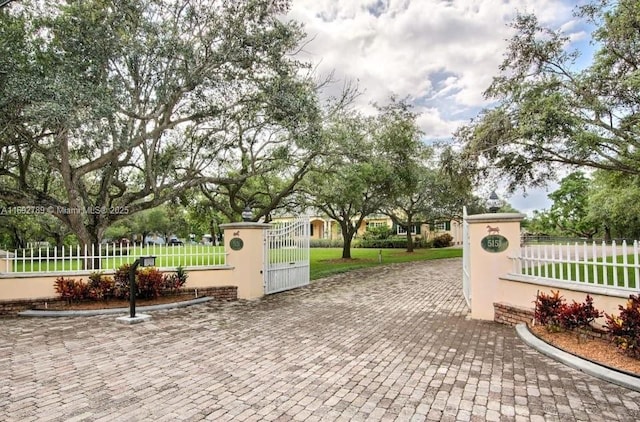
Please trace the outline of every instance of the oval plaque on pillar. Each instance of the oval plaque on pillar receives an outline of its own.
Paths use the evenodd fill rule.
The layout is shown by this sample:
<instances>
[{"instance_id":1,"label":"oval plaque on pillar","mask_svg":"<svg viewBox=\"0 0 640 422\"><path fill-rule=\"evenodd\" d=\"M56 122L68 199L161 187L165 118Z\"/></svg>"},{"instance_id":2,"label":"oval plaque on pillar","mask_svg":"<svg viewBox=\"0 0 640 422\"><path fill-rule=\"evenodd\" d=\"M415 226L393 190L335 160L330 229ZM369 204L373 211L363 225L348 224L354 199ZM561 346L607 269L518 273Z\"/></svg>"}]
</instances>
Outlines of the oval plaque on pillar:
<instances>
[{"instance_id":1,"label":"oval plaque on pillar","mask_svg":"<svg viewBox=\"0 0 640 422\"><path fill-rule=\"evenodd\" d=\"M241 238L235 237L230 240L229 245L230 246L232 250L237 251L241 250L243 248L244 244L243 240Z\"/></svg>"},{"instance_id":2,"label":"oval plaque on pillar","mask_svg":"<svg viewBox=\"0 0 640 422\"><path fill-rule=\"evenodd\" d=\"M489 235L484 237L481 241L481 247L486 251L492 253L497 253L505 251L508 247L509 244L508 239L501 235Z\"/></svg>"}]
</instances>

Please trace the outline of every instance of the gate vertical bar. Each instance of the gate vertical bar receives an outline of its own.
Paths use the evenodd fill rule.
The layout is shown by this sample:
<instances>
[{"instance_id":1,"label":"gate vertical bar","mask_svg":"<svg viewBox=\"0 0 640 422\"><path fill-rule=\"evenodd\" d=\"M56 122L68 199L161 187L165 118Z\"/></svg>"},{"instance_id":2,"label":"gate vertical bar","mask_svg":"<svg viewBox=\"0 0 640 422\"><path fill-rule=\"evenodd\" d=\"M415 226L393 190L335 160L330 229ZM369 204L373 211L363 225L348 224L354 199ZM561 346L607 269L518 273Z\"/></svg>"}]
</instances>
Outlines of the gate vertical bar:
<instances>
[{"instance_id":1,"label":"gate vertical bar","mask_svg":"<svg viewBox=\"0 0 640 422\"><path fill-rule=\"evenodd\" d=\"M467 219L467 211L466 206L463 209L463 294L467 303L468 307L471 308L471 300L470 277L470 248L469 229L469 225Z\"/></svg>"}]
</instances>

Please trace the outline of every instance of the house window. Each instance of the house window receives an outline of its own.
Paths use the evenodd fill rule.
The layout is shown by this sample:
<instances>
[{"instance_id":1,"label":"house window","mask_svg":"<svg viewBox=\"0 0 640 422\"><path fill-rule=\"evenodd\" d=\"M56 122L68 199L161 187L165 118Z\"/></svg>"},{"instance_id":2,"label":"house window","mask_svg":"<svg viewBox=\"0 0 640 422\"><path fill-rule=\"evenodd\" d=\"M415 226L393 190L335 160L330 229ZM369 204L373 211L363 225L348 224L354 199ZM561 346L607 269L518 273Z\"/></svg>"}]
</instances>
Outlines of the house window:
<instances>
[{"instance_id":1,"label":"house window","mask_svg":"<svg viewBox=\"0 0 640 422\"><path fill-rule=\"evenodd\" d=\"M402 226L398 225L397 228L397 234L400 235L406 235L407 233L407 231ZM411 234L413 235L417 234L417 230L416 225L412 225L411 228Z\"/></svg>"},{"instance_id":2,"label":"house window","mask_svg":"<svg viewBox=\"0 0 640 422\"><path fill-rule=\"evenodd\" d=\"M433 231L447 231L451 230L450 223L451 222L437 222L433 224Z\"/></svg>"},{"instance_id":3,"label":"house window","mask_svg":"<svg viewBox=\"0 0 640 422\"><path fill-rule=\"evenodd\" d=\"M444 222L439 222L434 224L434 231L445 231L446 229L446 223Z\"/></svg>"},{"instance_id":4,"label":"house window","mask_svg":"<svg viewBox=\"0 0 640 422\"><path fill-rule=\"evenodd\" d=\"M367 222L367 227L370 228L378 227L387 226L387 223L382 221L370 221L372 222Z\"/></svg>"}]
</instances>

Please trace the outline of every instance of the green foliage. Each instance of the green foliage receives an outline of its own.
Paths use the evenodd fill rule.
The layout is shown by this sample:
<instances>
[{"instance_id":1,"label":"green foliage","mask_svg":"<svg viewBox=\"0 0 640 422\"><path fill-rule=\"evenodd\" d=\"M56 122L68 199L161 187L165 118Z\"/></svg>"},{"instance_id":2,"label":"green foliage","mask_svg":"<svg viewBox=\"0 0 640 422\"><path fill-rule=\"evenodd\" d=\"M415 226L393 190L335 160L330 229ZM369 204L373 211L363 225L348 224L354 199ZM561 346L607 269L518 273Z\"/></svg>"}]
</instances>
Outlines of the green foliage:
<instances>
[{"instance_id":1,"label":"green foliage","mask_svg":"<svg viewBox=\"0 0 640 422\"><path fill-rule=\"evenodd\" d=\"M562 234L591 238L597 231L597 226L588 217L588 200L591 181L581 172L574 172L562 179L558 189L548 195L553 202L549 215L552 221Z\"/></svg>"},{"instance_id":2,"label":"green foliage","mask_svg":"<svg viewBox=\"0 0 640 422\"><path fill-rule=\"evenodd\" d=\"M163 294L174 294L178 292L184 285L187 281L188 275L182 266L176 267L176 273L163 274L162 285L161 289Z\"/></svg>"},{"instance_id":3,"label":"green foliage","mask_svg":"<svg viewBox=\"0 0 640 422\"><path fill-rule=\"evenodd\" d=\"M377 156L373 133L373 120L358 114L345 112L336 115L328 122L325 134L328 143L327 148L328 153L321 161L314 172L307 175L303 187L308 207L317 209L337 221L341 228L343 239L343 258L349 258L352 241L364 219L378 209L384 199L385 192L389 192L389 180L387 170L382 159Z\"/></svg>"},{"instance_id":4,"label":"green foliage","mask_svg":"<svg viewBox=\"0 0 640 422\"><path fill-rule=\"evenodd\" d=\"M619 172L612 172L596 171L594 175L592 188L590 188L587 213L590 220L598 223L598 227L604 234L605 239L618 238L636 239L640 238L640 178L636 176L632 177Z\"/></svg>"},{"instance_id":5,"label":"green foliage","mask_svg":"<svg viewBox=\"0 0 640 422\"><path fill-rule=\"evenodd\" d=\"M368 237L364 236L353 246L360 248L381 248L385 249L389 248L394 249L408 249L407 237L398 235L389 236L384 232L383 237ZM428 242L420 236L412 237L412 248L425 248L433 246L433 242Z\"/></svg>"},{"instance_id":6,"label":"green foliage","mask_svg":"<svg viewBox=\"0 0 640 422\"><path fill-rule=\"evenodd\" d=\"M389 248L394 249L407 249L407 242L406 238L392 237L394 238L374 239L363 239L358 242L357 247L362 248L372 248L385 249Z\"/></svg>"},{"instance_id":7,"label":"green foliage","mask_svg":"<svg viewBox=\"0 0 640 422\"><path fill-rule=\"evenodd\" d=\"M509 178L511 188L541 185L556 177L562 164L617 171L631 175L640 175L640 156L638 152L638 132L640 80L636 72L640 65L640 17L637 0L592 1L578 10L577 18L589 21L596 27L593 37L597 47L592 63L583 70L575 70L578 52L570 49L572 40L562 32L543 27L533 14L519 14L512 24L515 33L509 43L500 71L484 94L489 101L499 104L494 108L485 110L469 124L459 129L455 136L464 146L462 153L451 157L452 167L483 180L494 172Z\"/></svg>"},{"instance_id":8,"label":"green foliage","mask_svg":"<svg viewBox=\"0 0 640 422\"><path fill-rule=\"evenodd\" d=\"M382 226L371 227L367 227L366 231L361 238L364 240L369 240L388 239L393 233L392 228L387 225L380 225Z\"/></svg>"},{"instance_id":9,"label":"green foliage","mask_svg":"<svg viewBox=\"0 0 640 422\"><path fill-rule=\"evenodd\" d=\"M453 178L432 164L435 153L433 148L427 147L421 139L422 133L417 122L418 116L405 100L398 100L392 96L388 105L379 108L379 116L374 134L376 141L376 153L382 157L389 183L389 190L384 193L384 200L380 208L383 213L389 216L396 225L406 227L418 225L422 222L443 218L450 218L461 213L462 208L470 199L470 184L464 182L464 177L458 174ZM413 238L408 232L405 238L408 253L413 250Z\"/></svg>"},{"instance_id":10,"label":"green foliage","mask_svg":"<svg viewBox=\"0 0 640 422\"><path fill-rule=\"evenodd\" d=\"M183 266L178 266L176 269L175 275L176 275L178 283L179 283L179 287L182 287L186 282L188 278L188 275L186 271Z\"/></svg>"},{"instance_id":11,"label":"green foliage","mask_svg":"<svg viewBox=\"0 0 640 422\"><path fill-rule=\"evenodd\" d=\"M559 236L560 234L548 210L533 210L533 216L528 223L527 232L535 236Z\"/></svg>"},{"instance_id":12,"label":"green foliage","mask_svg":"<svg viewBox=\"0 0 640 422\"><path fill-rule=\"evenodd\" d=\"M625 308L621 304L619 307L620 314L617 316L605 314L606 320L605 326L611 339L622 352L635 358L640 358L640 295L630 295Z\"/></svg>"},{"instance_id":13,"label":"green foliage","mask_svg":"<svg viewBox=\"0 0 640 422\"><path fill-rule=\"evenodd\" d=\"M177 5L163 0L140 1L89 0L80 2L54 2L43 8L36 2L22 2L19 7L4 8L0 16L0 155L4 159L0 180L0 200L19 205L53 207L56 219L76 235L81 244L99 243L110 224L172 200L185 203L187 193L200 187L223 187L232 198L247 180L258 189L276 187L271 181L283 179L282 188L266 194L277 205L308 168L320 149L320 112L310 66L292 55L305 36L300 24L280 17L288 10L288 2L264 0L212 3L200 0ZM56 212L58 206L72 212ZM170 231L188 231L185 226Z\"/></svg>"},{"instance_id":14,"label":"green foliage","mask_svg":"<svg viewBox=\"0 0 640 422\"><path fill-rule=\"evenodd\" d=\"M343 239L310 239L310 248L343 248Z\"/></svg>"},{"instance_id":15,"label":"green foliage","mask_svg":"<svg viewBox=\"0 0 640 422\"><path fill-rule=\"evenodd\" d=\"M432 241L432 244L434 248L443 248L448 247L452 245L453 237L448 233L444 233L434 237Z\"/></svg>"}]
</instances>

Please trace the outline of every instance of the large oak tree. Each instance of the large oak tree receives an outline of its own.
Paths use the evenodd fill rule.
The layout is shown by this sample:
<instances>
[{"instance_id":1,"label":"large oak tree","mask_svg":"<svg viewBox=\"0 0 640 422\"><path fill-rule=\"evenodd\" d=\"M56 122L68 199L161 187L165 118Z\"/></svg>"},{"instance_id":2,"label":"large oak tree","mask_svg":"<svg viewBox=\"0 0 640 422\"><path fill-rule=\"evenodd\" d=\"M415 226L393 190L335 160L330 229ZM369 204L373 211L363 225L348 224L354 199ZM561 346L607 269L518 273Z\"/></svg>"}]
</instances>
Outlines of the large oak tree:
<instances>
[{"instance_id":1,"label":"large oak tree","mask_svg":"<svg viewBox=\"0 0 640 422\"><path fill-rule=\"evenodd\" d=\"M308 208L317 209L338 223L343 239L343 247L342 258L347 259L351 258L351 243L359 228L366 217L379 209L390 189L390 181L384 161L378 152L374 135L374 119L352 111L345 111L334 116L325 128L325 138L327 142L327 149L314 171L308 174L302 185L302 196Z\"/></svg>"},{"instance_id":2,"label":"large oak tree","mask_svg":"<svg viewBox=\"0 0 640 422\"><path fill-rule=\"evenodd\" d=\"M83 245L99 242L107 226L127 215L155 207L202 184L229 184L272 171L271 161L283 160L290 142L313 144L316 106L312 90L300 75L306 67L292 56L304 35L299 25L282 17L288 6L287 1L259 0L195 0L180 2L165 0L90 0L79 2L22 2L0 9L0 198L9 204L47 207L62 223L71 228ZM279 143L265 148L258 162L247 146L277 137Z\"/></svg>"},{"instance_id":3,"label":"large oak tree","mask_svg":"<svg viewBox=\"0 0 640 422\"><path fill-rule=\"evenodd\" d=\"M467 201L471 201L470 185L460 180L462 176L458 176L453 181L446 172L440 170L439 165L438 149L426 144L417 123L417 115L406 101L391 97L389 104L379 107L374 134L377 154L380 158L379 162L388 178L389 190L379 193L383 200L379 211L386 215L398 226L403 228L406 234L407 252L413 252L414 245L412 231L412 227L419 227L423 224L443 220L448 221L461 214L463 205L468 205Z\"/></svg>"}]
</instances>

